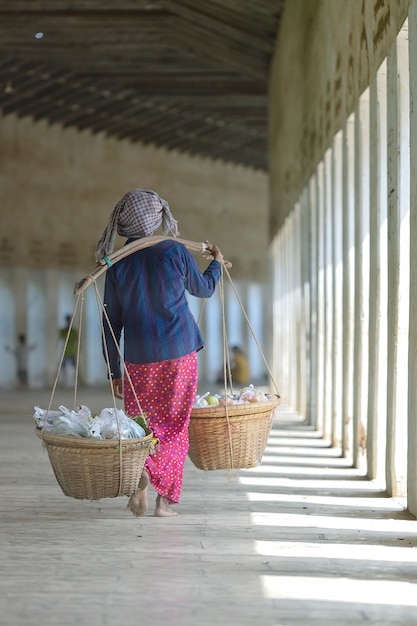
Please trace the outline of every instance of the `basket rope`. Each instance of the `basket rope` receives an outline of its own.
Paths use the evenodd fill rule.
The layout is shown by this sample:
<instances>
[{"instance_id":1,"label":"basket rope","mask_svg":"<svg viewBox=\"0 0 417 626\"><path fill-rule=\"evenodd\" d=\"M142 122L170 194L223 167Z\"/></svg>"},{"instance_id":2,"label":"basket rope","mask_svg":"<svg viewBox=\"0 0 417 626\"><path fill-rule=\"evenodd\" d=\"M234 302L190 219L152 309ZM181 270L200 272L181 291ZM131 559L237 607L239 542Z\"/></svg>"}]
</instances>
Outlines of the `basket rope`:
<instances>
[{"instance_id":1,"label":"basket rope","mask_svg":"<svg viewBox=\"0 0 417 626\"><path fill-rule=\"evenodd\" d=\"M279 390L272 373L266 358L258 340L256 336L253 328L250 322L241 300L233 282L229 272L226 266L224 266L224 270L226 273L230 282L230 283L241 309L249 328L252 336L257 346L264 363L266 367L271 380L277 392L278 397L281 397Z\"/></svg>"},{"instance_id":2,"label":"basket rope","mask_svg":"<svg viewBox=\"0 0 417 626\"><path fill-rule=\"evenodd\" d=\"M73 410L77 405L77 397L79 378L80 350L81 346L81 339L83 324L83 306L85 297L84 292L80 292L77 296L70 322L64 343L50 399L47 410L46 417L50 411L62 368L62 366L70 335L78 308L80 308L79 321L79 328L77 342L77 349L75 371L74 389ZM101 313L103 311L110 328L112 335L117 347L117 342L102 301L99 294L95 279L94 284L99 317L100 321L106 360L107 369L109 374L110 386L119 438L119 479L118 496L122 495L123 491L123 457L122 438L119 418L117 412L117 405L111 380L109 359L108 355L106 342L104 340L104 328ZM143 413L135 391L135 397L141 414ZM43 428L41 434L42 439L45 428ZM120 357L122 358L119 348L118 348Z\"/></svg>"},{"instance_id":3,"label":"basket rope","mask_svg":"<svg viewBox=\"0 0 417 626\"><path fill-rule=\"evenodd\" d=\"M79 305L80 299L81 294L79 294L75 303L68 330L64 343L60 360L58 365L56 377L53 386L48 407L47 414L50 411L61 371L63 362L69 339L71 330L73 326L75 315ZM80 332L78 338L77 348L76 365L76 377L74 391L74 404L73 409L76 405L76 399L78 376L77 377L78 369L79 358L80 344ZM81 309L83 304L84 296L81 301Z\"/></svg>"},{"instance_id":4,"label":"basket rope","mask_svg":"<svg viewBox=\"0 0 417 626\"><path fill-rule=\"evenodd\" d=\"M256 344L271 380L277 392L278 400L280 397L280 393L266 358L263 352L239 295L234 284L227 266L223 261L222 268L219 284L219 290L222 318L223 359L224 396L227 397L229 388L232 395L234 395L233 382L231 372L229 346L227 335L225 308L225 298L224 277L225 273L239 304L251 334ZM240 431L239 427L230 420L230 408L226 401L224 408L226 421L226 434L228 451L230 456L230 462L228 465L228 473L233 469L235 454L234 456L232 430ZM207 301L204 300L200 310L198 321L199 323Z\"/></svg>"},{"instance_id":5,"label":"basket rope","mask_svg":"<svg viewBox=\"0 0 417 626\"><path fill-rule=\"evenodd\" d=\"M104 327L101 312L105 310L102 302L100 298L97 286L96 281L94 281L94 285L96 297L96 301L98 310L98 315L100 322L101 329L101 333L103 338L103 343L105 354L106 365L108 373L108 377L110 382L110 387L117 424L119 436L120 445L119 446L119 484L118 495L121 495L122 491L123 464L123 460L121 440L121 436L119 420L117 414L117 409L116 400L113 387L111 383L111 375L108 351L106 342L104 340ZM111 327L111 331L114 337L113 329ZM100 304L102 305L100 310Z\"/></svg>"},{"instance_id":6,"label":"basket rope","mask_svg":"<svg viewBox=\"0 0 417 626\"><path fill-rule=\"evenodd\" d=\"M144 416L140 403L111 324L97 286L97 278L102 274L113 264L130 254L144 247L154 245L165 239L161 237L150 237L143 241L135 241L113 254L106 262L101 264L75 285L74 293L77 297L62 354L48 409L49 413L61 370L64 357L77 308L80 304L80 330L78 336L74 396L74 408L76 408L79 367L84 290L93 283L95 292L100 321L104 352L119 435L119 495L122 495L123 465L121 431L117 411L116 399L112 383L110 364L104 328L104 318L107 323L123 367L124 374L131 386L140 414L145 417L145 423L147 424L146 416ZM233 382L231 372L226 323L225 306L225 293L224 280L226 275L239 304L251 334L256 344L279 398L280 394L268 363L228 270L231 264L222 259L219 289L222 318L223 360L224 395L228 396L228 387L233 395ZM232 412L226 402L224 407L227 426L226 436L228 448L231 460L229 470L233 469L233 462L234 456L232 430L239 431L239 427L230 420ZM181 240L181 242L194 251L200 251L207 259L205 245ZM205 306L206 300L204 300L200 309L199 322Z\"/></svg>"},{"instance_id":7,"label":"basket rope","mask_svg":"<svg viewBox=\"0 0 417 626\"><path fill-rule=\"evenodd\" d=\"M223 360L224 386L225 399L227 395L227 375L228 373L230 378L229 380L230 388L233 394L233 392L230 363L226 324L224 288L224 274L223 269L224 265L222 262L221 275L219 285L219 289L222 313L223 348L224 359ZM225 411L227 427L227 434L230 457L233 460L233 446L231 432L231 427L229 417L229 412L227 402L225 403Z\"/></svg>"},{"instance_id":8,"label":"basket rope","mask_svg":"<svg viewBox=\"0 0 417 626\"><path fill-rule=\"evenodd\" d=\"M116 338L107 313L106 308L100 295L97 286L95 279L94 284L97 302L105 317L122 364L124 373L128 380L131 387L141 416L145 415L144 414L137 395L128 370L121 352L120 347ZM100 317L101 321L101 329L104 347L109 380L111 381L111 374L109 358L105 338L104 327L101 315ZM114 394L113 385L110 384L114 402L116 402Z\"/></svg>"}]
</instances>

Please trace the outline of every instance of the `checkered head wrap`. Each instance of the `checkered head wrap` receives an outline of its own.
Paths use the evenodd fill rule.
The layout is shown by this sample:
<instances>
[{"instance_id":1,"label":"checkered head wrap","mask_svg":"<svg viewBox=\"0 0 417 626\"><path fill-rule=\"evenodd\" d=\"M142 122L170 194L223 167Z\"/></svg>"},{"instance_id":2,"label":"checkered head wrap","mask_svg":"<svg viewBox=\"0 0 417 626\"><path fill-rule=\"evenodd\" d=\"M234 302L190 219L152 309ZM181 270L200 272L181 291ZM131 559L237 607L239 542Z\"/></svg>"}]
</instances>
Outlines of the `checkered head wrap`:
<instances>
[{"instance_id":1,"label":"checkered head wrap","mask_svg":"<svg viewBox=\"0 0 417 626\"><path fill-rule=\"evenodd\" d=\"M97 245L96 252L96 260L99 261L112 252L117 232L122 237L133 237L140 238L152 235L159 226L163 223L163 234L171 233L175 237L179 235L177 222L172 215L167 201L163 199L155 192L151 190L135 189L124 195L114 208L105 230Z\"/></svg>"}]
</instances>

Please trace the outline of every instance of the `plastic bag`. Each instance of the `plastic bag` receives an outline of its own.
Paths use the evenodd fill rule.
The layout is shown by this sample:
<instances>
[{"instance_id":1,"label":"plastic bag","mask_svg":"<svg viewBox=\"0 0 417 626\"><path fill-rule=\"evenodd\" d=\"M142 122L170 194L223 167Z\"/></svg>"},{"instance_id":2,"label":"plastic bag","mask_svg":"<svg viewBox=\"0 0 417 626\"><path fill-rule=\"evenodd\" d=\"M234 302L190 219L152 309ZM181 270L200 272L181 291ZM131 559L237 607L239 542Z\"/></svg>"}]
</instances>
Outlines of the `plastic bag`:
<instances>
[{"instance_id":1,"label":"plastic bag","mask_svg":"<svg viewBox=\"0 0 417 626\"><path fill-rule=\"evenodd\" d=\"M104 439L125 439L142 438L146 436L144 428L126 415L122 410L117 410L117 418L114 408L106 408L101 411L100 415L93 417L89 408L82 404L74 410L70 410L61 404L58 411L48 411L35 406L35 412L33 416L36 422L38 429L45 429L45 431L55 434L87 438Z\"/></svg>"},{"instance_id":2,"label":"plastic bag","mask_svg":"<svg viewBox=\"0 0 417 626\"><path fill-rule=\"evenodd\" d=\"M239 393L240 400L243 402L251 402L251 403L267 401L268 399L263 391L256 388L251 383L249 386L241 389Z\"/></svg>"},{"instance_id":3,"label":"plastic bag","mask_svg":"<svg viewBox=\"0 0 417 626\"><path fill-rule=\"evenodd\" d=\"M34 419L37 423L37 427L51 433L65 435L80 437L89 437L89 431L92 420L91 411L86 406L82 405L73 410L69 410L66 406L60 405L58 411L48 411L35 407Z\"/></svg>"},{"instance_id":4,"label":"plastic bag","mask_svg":"<svg viewBox=\"0 0 417 626\"><path fill-rule=\"evenodd\" d=\"M99 416L95 417L92 425L90 429L92 437L103 439L123 439L142 438L146 436L145 430L132 419L127 416L122 410L118 409L116 414L114 408L104 408L101 412Z\"/></svg>"}]
</instances>

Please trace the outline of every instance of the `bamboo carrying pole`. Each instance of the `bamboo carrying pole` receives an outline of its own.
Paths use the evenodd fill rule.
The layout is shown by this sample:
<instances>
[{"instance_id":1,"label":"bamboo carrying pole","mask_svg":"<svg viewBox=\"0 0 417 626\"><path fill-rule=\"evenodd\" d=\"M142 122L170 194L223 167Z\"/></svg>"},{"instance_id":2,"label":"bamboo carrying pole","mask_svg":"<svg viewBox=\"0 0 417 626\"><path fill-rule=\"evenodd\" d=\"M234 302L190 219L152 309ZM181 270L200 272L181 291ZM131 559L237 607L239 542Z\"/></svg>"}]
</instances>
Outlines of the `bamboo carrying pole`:
<instances>
[{"instance_id":1,"label":"bamboo carrying pole","mask_svg":"<svg viewBox=\"0 0 417 626\"><path fill-rule=\"evenodd\" d=\"M279 403L280 395L267 362L228 271L232 264L223 259L220 283L220 292L222 307L224 341L223 340L224 354L225 393L227 396L226 364L229 360L227 346L227 337L225 325L223 271L228 278L239 303L250 330L270 375L271 380L277 391L276 399L267 403L268 407L262 403L267 410L262 413L267 419L265 427L262 420L261 429L252 427L252 433L242 431L238 429L237 434L232 431L237 427L229 421L229 411L233 412L233 408L226 406L221 409L221 417L226 419L226 432L222 421L220 441L220 446L225 447L224 453L226 460L216 460L213 465L206 457L203 464L197 458L204 451L204 442L198 442L198 450L195 446L197 440L201 438L198 434L198 424L203 424L198 411L192 410L190 426L190 449L195 451L194 457L190 457L195 465L201 469L221 469L223 466L228 469L236 469L244 467L253 467L260 461L272 423L273 410ZM79 298L81 293L90 285L94 283L97 301L111 329L111 326L97 288L96 279L115 263L137 251L167 240L178 241L194 252L200 252L208 259L214 257L209 248L212 244L193 242L177 238L158 236L152 236L136 240L103 258L89 274L75 284L74 293ZM250 447L246 440L243 446L246 457L235 456L232 441L234 437L236 444L236 436L250 439ZM247 427L249 423L248 416L258 412L252 407L246 407L244 412L250 411L245 420ZM202 431L204 440L208 432L206 424ZM249 459L248 452L249 448L253 458ZM102 321L102 334L104 338L104 330ZM235 453L240 453L239 445ZM137 404L140 408L138 397L136 397ZM229 386L232 392L232 380ZM114 393L112 388L113 399L115 403ZM119 357L123 359L119 349ZM219 420L215 419L213 425ZM113 334L113 339L117 342ZM108 363L108 354L106 358Z\"/></svg>"},{"instance_id":2,"label":"bamboo carrying pole","mask_svg":"<svg viewBox=\"0 0 417 626\"><path fill-rule=\"evenodd\" d=\"M151 236L139 239L127 244L121 248L105 257L95 266L91 272L76 283L74 290L74 295L79 295L102 274L110 267L127 256L137 251L157 244L163 241L171 240L181 243L192 251L201 253L207 258L213 257L208 249L206 243L200 242L194 242L178 238L159 236ZM229 268L233 266L230 262L223 260L224 265Z\"/></svg>"}]
</instances>

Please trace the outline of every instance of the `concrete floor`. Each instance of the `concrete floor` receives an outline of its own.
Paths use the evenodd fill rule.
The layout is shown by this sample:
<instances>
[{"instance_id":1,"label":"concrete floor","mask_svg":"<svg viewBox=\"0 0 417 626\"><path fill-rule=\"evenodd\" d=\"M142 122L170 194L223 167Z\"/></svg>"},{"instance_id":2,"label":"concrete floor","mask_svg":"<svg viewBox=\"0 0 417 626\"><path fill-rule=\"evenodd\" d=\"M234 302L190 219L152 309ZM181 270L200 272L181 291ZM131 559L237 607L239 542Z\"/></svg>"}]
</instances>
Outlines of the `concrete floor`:
<instances>
[{"instance_id":1,"label":"concrete floor","mask_svg":"<svg viewBox=\"0 0 417 626\"><path fill-rule=\"evenodd\" d=\"M348 466L316 433L303 426L299 417L284 407L279 409L261 467L227 476L226 472L202 472L187 461L182 500L176 508L179 517L167 519L152 517L134 518L126 508L127 498L123 497L95 502L79 501L64 496L54 478L49 460L34 432L33 405L48 407L50 391L0 392L0 458L1 510L0 529L1 564L0 625L9 626L69 625L92 626L182 625L279 626L289 625L340 626L358 624L415 626L417 622L417 522L403 510L402 503L386 497L379 487ZM77 398L95 410L112 405L105 390L84 390ZM72 405L72 393L58 389L55 404Z\"/></svg>"}]
</instances>

